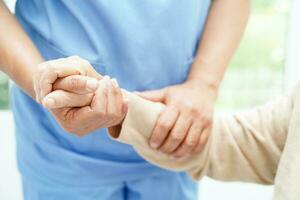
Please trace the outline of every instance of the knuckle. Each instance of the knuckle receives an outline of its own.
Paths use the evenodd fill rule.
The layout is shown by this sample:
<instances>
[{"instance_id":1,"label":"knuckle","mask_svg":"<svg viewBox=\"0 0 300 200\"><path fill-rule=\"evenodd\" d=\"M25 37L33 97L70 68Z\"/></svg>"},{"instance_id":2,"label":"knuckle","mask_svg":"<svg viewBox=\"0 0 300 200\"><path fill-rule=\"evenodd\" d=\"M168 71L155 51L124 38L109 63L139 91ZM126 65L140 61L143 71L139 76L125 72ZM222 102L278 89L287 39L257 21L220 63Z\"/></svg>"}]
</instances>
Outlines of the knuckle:
<instances>
[{"instance_id":1,"label":"knuckle","mask_svg":"<svg viewBox=\"0 0 300 200\"><path fill-rule=\"evenodd\" d=\"M83 59L80 59L80 63L84 66L90 66L90 64L87 60Z\"/></svg>"},{"instance_id":2,"label":"knuckle","mask_svg":"<svg viewBox=\"0 0 300 200\"><path fill-rule=\"evenodd\" d=\"M161 129L166 130L170 129L172 125L169 121L161 119L161 120L158 121L158 127Z\"/></svg>"},{"instance_id":3,"label":"knuckle","mask_svg":"<svg viewBox=\"0 0 300 200\"><path fill-rule=\"evenodd\" d=\"M77 78L73 77L71 78L70 79L70 88L73 89L79 89L81 85L79 80Z\"/></svg>"},{"instance_id":4,"label":"knuckle","mask_svg":"<svg viewBox=\"0 0 300 200\"><path fill-rule=\"evenodd\" d=\"M208 116L206 119L206 124L211 125L213 123L213 119L212 116Z\"/></svg>"},{"instance_id":5,"label":"knuckle","mask_svg":"<svg viewBox=\"0 0 300 200\"><path fill-rule=\"evenodd\" d=\"M206 139L201 139L199 142L199 149L202 149L206 144L208 140Z\"/></svg>"},{"instance_id":6,"label":"knuckle","mask_svg":"<svg viewBox=\"0 0 300 200\"><path fill-rule=\"evenodd\" d=\"M188 147L190 148L196 146L197 145L197 141L193 139L194 140L190 139L192 140L186 140L184 144Z\"/></svg>"},{"instance_id":7,"label":"knuckle","mask_svg":"<svg viewBox=\"0 0 300 200\"><path fill-rule=\"evenodd\" d=\"M160 144L162 140L162 138L156 135L157 136L152 136L150 142L156 144Z\"/></svg>"},{"instance_id":8,"label":"knuckle","mask_svg":"<svg viewBox=\"0 0 300 200\"><path fill-rule=\"evenodd\" d=\"M79 65L86 69L91 67L91 64L86 60L81 58L77 61L81 64Z\"/></svg>"},{"instance_id":9,"label":"knuckle","mask_svg":"<svg viewBox=\"0 0 300 200\"><path fill-rule=\"evenodd\" d=\"M171 136L171 140L176 143L180 142L184 139L183 138L182 134L176 133L172 133Z\"/></svg>"},{"instance_id":10,"label":"knuckle","mask_svg":"<svg viewBox=\"0 0 300 200\"><path fill-rule=\"evenodd\" d=\"M208 125L212 124L212 120L213 120L211 115L209 114L204 114L201 116L201 120L205 123L203 124Z\"/></svg>"},{"instance_id":11,"label":"knuckle","mask_svg":"<svg viewBox=\"0 0 300 200\"><path fill-rule=\"evenodd\" d=\"M185 103L187 104L183 105L185 108L190 114L200 116L202 113L200 109L195 105L191 103Z\"/></svg>"},{"instance_id":12,"label":"knuckle","mask_svg":"<svg viewBox=\"0 0 300 200\"><path fill-rule=\"evenodd\" d=\"M190 109L189 109L192 114L199 117L202 117L202 111L195 106L191 106Z\"/></svg>"},{"instance_id":13,"label":"knuckle","mask_svg":"<svg viewBox=\"0 0 300 200\"><path fill-rule=\"evenodd\" d=\"M159 148L161 145L163 141L164 140L160 137L156 136L157 137L152 137L150 142L151 144L155 144L156 145L155 148Z\"/></svg>"}]
</instances>

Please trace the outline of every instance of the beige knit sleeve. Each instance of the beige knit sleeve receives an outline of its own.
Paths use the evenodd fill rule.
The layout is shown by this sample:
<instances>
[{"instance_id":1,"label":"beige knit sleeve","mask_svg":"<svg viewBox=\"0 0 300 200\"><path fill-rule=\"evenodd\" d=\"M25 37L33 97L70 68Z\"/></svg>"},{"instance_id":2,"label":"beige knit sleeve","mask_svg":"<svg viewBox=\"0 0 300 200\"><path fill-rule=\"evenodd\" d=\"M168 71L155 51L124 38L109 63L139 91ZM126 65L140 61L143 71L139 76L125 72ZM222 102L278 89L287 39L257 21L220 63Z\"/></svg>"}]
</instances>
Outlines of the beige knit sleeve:
<instances>
[{"instance_id":1,"label":"beige knit sleeve","mask_svg":"<svg viewBox=\"0 0 300 200\"><path fill-rule=\"evenodd\" d=\"M172 160L166 155L151 148L148 143L149 138L158 116L164 107L162 104L150 102L130 93L126 93L129 100L129 109L126 117L121 126L112 128L109 131L112 137L118 141L132 145L139 154L148 161L163 168L178 171L187 171L193 178L197 180L207 175L215 179L226 181L243 181L267 184L273 183L277 168L278 163L284 146L290 117L293 107L291 97L285 97L260 107L236 114L229 114L216 116L211 135L207 144L202 153L193 156L187 159L177 160Z\"/></svg>"},{"instance_id":2,"label":"beige knit sleeve","mask_svg":"<svg viewBox=\"0 0 300 200\"><path fill-rule=\"evenodd\" d=\"M288 131L290 117L293 108L292 97L284 97L267 104L250 110L241 112L236 114L220 116L214 123L214 129L211 136L212 141L209 155L210 165L206 174L211 177L219 180L230 181L243 181L260 183L265 184L273 184L279 162L285 143Z\"/></svg>"}]
</instances>

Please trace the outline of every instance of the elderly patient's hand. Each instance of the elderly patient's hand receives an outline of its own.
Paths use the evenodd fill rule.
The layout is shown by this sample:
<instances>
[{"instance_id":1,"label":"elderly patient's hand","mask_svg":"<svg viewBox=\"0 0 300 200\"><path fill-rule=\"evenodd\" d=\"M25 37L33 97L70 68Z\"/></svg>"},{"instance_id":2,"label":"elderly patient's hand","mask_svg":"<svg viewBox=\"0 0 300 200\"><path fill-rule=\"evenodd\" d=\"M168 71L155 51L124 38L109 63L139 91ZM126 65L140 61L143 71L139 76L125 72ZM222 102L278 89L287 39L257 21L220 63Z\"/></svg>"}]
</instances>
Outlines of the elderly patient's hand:
<instances>
[{"instance_id":1,"label":"elderly patient's hand","mask_svg":"<svg viewBox=\"0 0 300 200\"><path fill-rule=\"evenodd\" d=\"M127 111L127 103L123 98L122 93L115 79L111 80L108 76L103 78L89 65L89 63L77 57L66 58L50 61L40 65L41 69L35 79L35 85L38 101L42 103L45 107L49 109L63 128L67 131L75 134L81 136L98 129L113 126L119 124L123 119ZM97 79L101 79L98 83Z\"/></svg>"}]
</instances>

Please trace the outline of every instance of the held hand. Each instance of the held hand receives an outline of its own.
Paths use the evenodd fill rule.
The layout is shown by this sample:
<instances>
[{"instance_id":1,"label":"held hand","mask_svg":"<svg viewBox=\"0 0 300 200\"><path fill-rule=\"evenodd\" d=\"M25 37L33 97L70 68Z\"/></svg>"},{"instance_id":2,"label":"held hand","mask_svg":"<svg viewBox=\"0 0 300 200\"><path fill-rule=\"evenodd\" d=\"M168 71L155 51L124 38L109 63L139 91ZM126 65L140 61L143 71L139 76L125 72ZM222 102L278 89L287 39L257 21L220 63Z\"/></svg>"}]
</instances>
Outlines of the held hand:
<instances>
[{"instance_id":1,"label":"held hand","mask_svg":"<svg viewBox=\"0 0 300 200\"><path fill-rule=\"evenodd\" d=\"M195 153L201 152L208 139L211 129L213 114L213 110L214 104L217 94L216 90L197 80L189 80L182 84L168 87L158 90L137 93L142 97L152 101L165 103L166 107L165 110L161 113L157 121L149 141L152 148L157 149L169 155L173 158L178 158L187 157Z\"/></svg>"},{"instance_id":2,"label":"held hand","mask_svg":"<svg viewBox=\"0 0 300 200\"><path fill-rule=\"evenodd\" d=\"M89 62L77 56L70 56L72 57L63 58L44 62L38 65L38 69L36 73L33 78L33 83L36 96L36 100L40 103L42 103L44 97L52 91L53 91L53 84L59 79L73 75L81 75L91 77L99 80L103 77L95 71ZM85 89L79 88L81 92L86 93L94 92L97 88L98 84L95 80L86 79L86 80L83 86ZM76 79L69 79L72 83L73 87L78 89L77 85L79 84L75 81L79 80L75 78Z\"/></svg>"},{"instance_id":3,"label":"held hand","mask_svg":"<svg viewBox=\"0 0 300 200\"><path fill-rule=\"evenodd\" d=\"M101 80L99 82L99 86L95 93L82 94L85 90L84 86L85 84L85 79L93 79L82 76L74 75L59 80L54 85L55 90L46 96L43 101L43 105L50 110L63 128L67 131L79 136L83 136L90 132L94 131L100 128L105 128L117 125L123 120L127 112L127 104L126 100L123 100L122 92L118 85L117 81L106 76ZM75 79L78 87L71 86Z\"/></svg>"}]
</instances>

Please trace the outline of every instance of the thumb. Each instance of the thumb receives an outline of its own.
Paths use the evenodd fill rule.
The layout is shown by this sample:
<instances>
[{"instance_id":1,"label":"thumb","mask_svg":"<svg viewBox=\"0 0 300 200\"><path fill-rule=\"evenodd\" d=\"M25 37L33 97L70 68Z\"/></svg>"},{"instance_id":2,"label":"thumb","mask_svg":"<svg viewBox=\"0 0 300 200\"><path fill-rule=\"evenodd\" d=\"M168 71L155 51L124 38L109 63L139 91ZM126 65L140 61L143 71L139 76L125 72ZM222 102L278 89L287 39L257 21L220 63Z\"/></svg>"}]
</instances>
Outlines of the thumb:
<instances>
[{"instance_id":1,"label":"thumb","mask_svg":"<svg viewBox=\"0 0 300 200\"><path fill-rule=\"evenodd\" d=\"M43 106L48 109L54 109L70 107L83 107L89 105L90 105L94 95L92 93L83 95L72 93L62 90L56 90L52 92L45 97L42 102Z\"/></svg>"},{"instance_id":2,"label":"thumb","mask_svg":"<svg viewBox=\"0 0 300 200\"><path fill-rule=\"evenodd\" d=\"M163 102L165 101L166 93L166 89L159 89L161 90L156 90L140 92L135 92L135 94L139 95L141 97L154 102Z\"/></svg>"},{"instance_id":3,"label":"thumb","mask_svg":"<svg viewBox=\"0 0 300 200\"><path fill-rule=\"evenodd\" d=\"M86 94L91 93L96 91L98 87L98 80L94 78L86 77L88 76L76 75L72 75L64 78L61 78L56 81L53 86L53 90L63 90L67 91L71 93L80 94Z\"/></svg>"}]
</instances>

